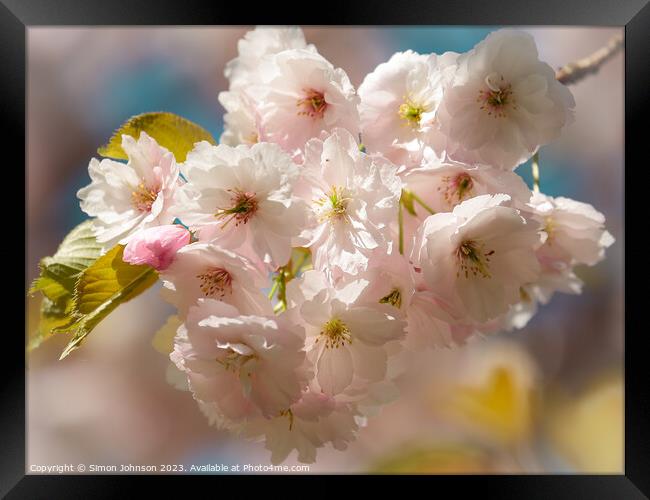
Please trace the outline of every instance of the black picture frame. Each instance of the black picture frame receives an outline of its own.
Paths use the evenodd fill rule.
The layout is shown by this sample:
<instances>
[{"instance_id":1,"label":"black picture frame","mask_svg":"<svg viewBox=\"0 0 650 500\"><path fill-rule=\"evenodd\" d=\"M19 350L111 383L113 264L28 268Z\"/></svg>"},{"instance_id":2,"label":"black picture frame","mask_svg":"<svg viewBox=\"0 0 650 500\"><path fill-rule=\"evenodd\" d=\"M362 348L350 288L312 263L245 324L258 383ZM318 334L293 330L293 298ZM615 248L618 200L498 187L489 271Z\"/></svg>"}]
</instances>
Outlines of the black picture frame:
<instances>
[{"instance_id":1,"label":"black picture frame","mask_svg":"<svg viewBox=\"0 0 650 500\"><path fill-rule=\"evenodd\" d=\"M212 25L216 24L387 25L592 25L625 27L625 213L631 220L644 209L635 210L633 191L647 185L648 156L642 136L649 117L650 87L650 7L647 0L494 0L487 2L450 0L438 2L424 0L359 2L330 1L316 9L279 8L276 3L225 5L216 2L144 0L91 1L87 0L0 0L0 77L1 99L0 118L6 125L2 136L4 152L16 155L6 166L5 175L16 175L16 182L26 182L17 165L25 165L26 145L25 111L26 33L29 26L48 25ZM643 348L640 309L647 293L633 293L633 284L643 279L647 265L625 267L626 302L625 307L625 473L620 475L504 476L418 476L411 479L439 481L438 486L452 488L456 496L475 491L499 498L595 498L618 499L647 498L650 493L650 406L647 352ZM143 477L85 476L45 476L25 475L25 378L26 370L25 341L14 328L5 328L0 383L0 495L10 498L92 498L125 494L120 481L142 481ZM20 310L20 290L12 288L5 297L13 302L6 306L11 311ZM631 247L632 262L645 263L645 247L640 243ZM155 476L156 483L167 488L167 478ZM214 481L214 477L191 476L193 480ZM23 306L26 312L25 294L28 285L24 274ZM4 218L15 224L14 210ZM292 477L292 481L310 480L308 476ZM391 476L391 480L405 480L404 476ZM20 254L20 245L12 245L13 250ZM633 230L644 225L631 223ZM12 241L19 240L12 229Z\"/></svg>"}]
</instances>

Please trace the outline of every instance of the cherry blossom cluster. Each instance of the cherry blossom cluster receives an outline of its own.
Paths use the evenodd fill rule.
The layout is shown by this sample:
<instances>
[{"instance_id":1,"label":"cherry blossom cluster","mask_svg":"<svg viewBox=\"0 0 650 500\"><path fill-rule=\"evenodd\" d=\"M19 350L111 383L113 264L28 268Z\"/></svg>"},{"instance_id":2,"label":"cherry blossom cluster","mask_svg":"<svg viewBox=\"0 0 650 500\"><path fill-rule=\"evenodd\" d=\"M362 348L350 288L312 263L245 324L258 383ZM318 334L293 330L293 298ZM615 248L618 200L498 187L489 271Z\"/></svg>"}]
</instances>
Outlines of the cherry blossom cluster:
<instances>
[{"instance_id":1,"label":"cherry blossom cluster","mask_svg":"<svg viewBox=\"0 0 650 500\"><path fill-rule=\"evenodd\" d=\"M93 159L89 166L92 183L78 192L82 209L93 218L97 239L106 245L125 244L124 261L155 266L163 280L162 296L178 308L179 324L170 358L209 422L245 437L264 441L274 463L282 462L295 449L300 462L315 462L317 449L328 444L343 450L377 408L397 397L398 360L414 350L457 346L469 338L525 326L539 303L546 304L555 292L579 293L582 285L573 268L598 263L614 240L604 227L604 216L588 204L531 190L514 169L559 135L572 118L573 97L548 64L540 61L532 36L511 29L494 32L467 53L423 54L399 52L377 67L356 90L343 69L333 67L297 28L256 28L239 41L238 56L225 67L231 88L218 96L226 111L220 145L198 142L182 164L143 131L138 138L122 136L129 163Z\"/></svg>"}]
</instances>

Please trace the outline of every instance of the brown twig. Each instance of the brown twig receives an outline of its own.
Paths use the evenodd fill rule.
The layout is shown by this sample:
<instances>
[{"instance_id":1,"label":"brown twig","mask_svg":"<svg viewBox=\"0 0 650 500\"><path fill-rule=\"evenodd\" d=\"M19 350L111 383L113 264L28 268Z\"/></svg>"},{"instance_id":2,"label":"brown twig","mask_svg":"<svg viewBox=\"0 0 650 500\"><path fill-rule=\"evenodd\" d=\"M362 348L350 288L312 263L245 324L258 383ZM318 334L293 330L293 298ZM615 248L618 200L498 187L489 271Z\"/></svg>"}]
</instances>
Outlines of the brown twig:
<instances>
[{"instance_id":1,"label":"brown twig","mask_svg":"<svg viewBox=\"0 0 650 500\"><path fill-rule=\"evenodd\" d=\"M569 85L577 82L589 74L595 73L599 70L603 63L609 59L623 48L623 35L618 35L609 40L607 45L598 50L592 54L584 58L566 65L556 71L556 79L565 85Z\"/></svg>"}]
</instances>

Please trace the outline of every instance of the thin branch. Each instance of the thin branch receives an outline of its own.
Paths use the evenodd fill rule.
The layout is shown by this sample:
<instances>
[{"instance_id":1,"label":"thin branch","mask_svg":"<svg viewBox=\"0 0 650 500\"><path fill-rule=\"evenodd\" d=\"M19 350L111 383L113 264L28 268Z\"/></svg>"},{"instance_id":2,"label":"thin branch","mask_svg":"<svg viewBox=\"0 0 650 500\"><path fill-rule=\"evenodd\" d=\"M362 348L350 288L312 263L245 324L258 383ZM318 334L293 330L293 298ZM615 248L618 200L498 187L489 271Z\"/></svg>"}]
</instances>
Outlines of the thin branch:
<instances>
[{"instance_id":1,"label":"thin branch","mask_svg":"<svg viewBox=\"0 0 650 500\"><path fill-rule=\"evenodd\" d=\"M622 49L623 45L623 35L618 35L610 39L607 45L588 56L579 60L566 65L556 71L556 76L557 80L566 85L568 85L576 83L586 76L597 72L604 63Z\"/></svg>"}]
</instances>

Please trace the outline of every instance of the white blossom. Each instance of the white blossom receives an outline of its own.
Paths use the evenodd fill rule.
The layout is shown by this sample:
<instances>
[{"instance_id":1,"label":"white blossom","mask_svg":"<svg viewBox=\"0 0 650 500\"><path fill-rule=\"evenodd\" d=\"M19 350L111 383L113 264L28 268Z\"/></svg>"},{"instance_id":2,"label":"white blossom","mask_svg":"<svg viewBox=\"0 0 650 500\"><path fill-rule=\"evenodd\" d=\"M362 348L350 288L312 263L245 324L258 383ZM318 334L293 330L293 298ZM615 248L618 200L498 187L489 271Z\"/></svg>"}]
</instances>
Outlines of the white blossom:
<instances>
[{"instance_id":1,"label":"white blossom","mask_svg":"<svg viewBox=\"0 0 650 500\"><path fill-rule=\"evenodd\" d=\"M162 147L143 131L138 140L128 135L122 135L122 146L129 159L127 164L109 159L98 160L93 157L88 168L92 183L78 191L81 209L94 218L94 230L98 241L108 248L118 243L126 243L129 237L142 229L172 223L175 217L170 207L173 203L174 193L178 186L178 178L179 170L172 153Z\"/></svg>"},{"instance_id":2,"label":"white blossom","mask_svg":"<svg viewBox=\"0 0 650 500\"><path fill-rule=\"evenodd\" d=\"M306 244L311 248L314 267L320 270L337 268L352 275L366 268L369 253L376 248L387 248L389 235L388 224L396 217L402 182L396 174L397 170L393 164L380 157L374 157L361 153L353 136L345 130L338 129L323 140L313 139L307 144L304 164L302 170L300 194L311 209L310 225L304 235L310 241Z\"/></svg>"},{"instance_id":3,"label":"white blossom","mask_svg":"<svg viewBox=\"0 0 650 500\"><path fill-rule=\"evenodd\" d=\"M453 212L431 215L424 221L417 238L419 242L414 248L412 260L422 271L424 280L429 288L459 311L463 311L472 319L479 322L485 322L507 311L509 306L519 301L521 286L535 281L539 275L539 266L535 253L541 242L537 224L522 217L518 210L506 205L511 199L506 195L482 195L463 202L455 207Z\"/></svg>"},{"instance_id":4,"label":"white blossom","mask_svg":"<svg viewBox=\"0 0 650 500\"><path fill-rule=\"evenodd\" d=\"M437 113L440 131L446 138L445 150L452 158L470 163L478 162L511 170L532 156L540 146L548 143L558 137L563 127L572 120L572 109L575 104L570 91L556 80L553 68L538 59L538 53L533 36L523 32L510 30L500 30L490 34L470 51L459 56L453 82L445 91Z\"/></svg>"},{"instance_id":5,"label":"white blossom","mask_svg":"<svg viewBox=\"0 0 650 500\"><path fill-rule=\"evenodd\" d=\"M293 238L297 238L305 225L306 209L304 203L293 195L293 186L298 176L298 170L291 160L277 145L266 143L256 144L250 147L242 145L234 147L224 145L214 146L206 142L196 144L183 166L183 173L188 182L183 188L176 211L183 222L198 233L199 240L213 241L220 246L246 255L251 259L257 259L273 267L284 265L290 257Z\"/></svg>"},{"instance_id":6,"label":"white blossom","mask_svg":"<svg viewBox=\"0 0 650 500\"><path fill-rule=\"evenodd\" d=\"M287 322L285 318L242 315L232 306L213 299L200 299L197 306L191 308L175 341L174 350L170 356L180 370L186 373L190 388L197 400L208 403L215 403L219 410L229 419L239 419L254 415L257 410L267 418L277 416L299 400L308 380L303 347L304 343L304 333L300 327Z\"/></svg>"}]
</instances>

